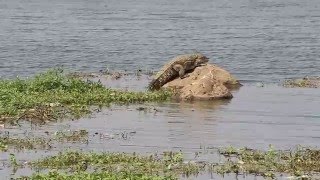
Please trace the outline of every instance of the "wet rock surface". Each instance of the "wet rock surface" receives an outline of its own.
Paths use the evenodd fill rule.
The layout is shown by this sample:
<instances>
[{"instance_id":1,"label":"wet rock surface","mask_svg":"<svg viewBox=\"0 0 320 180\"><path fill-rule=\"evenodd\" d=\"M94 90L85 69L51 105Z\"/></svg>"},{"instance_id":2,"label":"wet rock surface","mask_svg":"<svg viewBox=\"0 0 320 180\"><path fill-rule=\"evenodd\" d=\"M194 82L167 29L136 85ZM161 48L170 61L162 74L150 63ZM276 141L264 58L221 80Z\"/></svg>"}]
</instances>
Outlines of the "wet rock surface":
<instances>
[{"instance_id":1,"label":"wet rock surface","mask_svg":"<svg viewBox=\"0 0 320 180\"><path fill-rule=\"evenodd\" d=\"M320 86L320 77L311 77L305 76L307 77L302 78L286 80L283 84L284 87L293 88L297 87L302 88L319 88Z\"/></svg>"},{"instance_id":2,"label":"wet rock surface","mask_svg":"<svg viewBox=\"0 0 320 180\"><path fill-rule=\"evenodd\" d=\"M207 65L195 68L193 72L188 73L187 77L183 78L184 79L177 78L169 82L162 87L172 89L177 92L177 98L184 100L203 100L226 99L231 99L233 96L230 91L230 90L241 87L241 85L238 80L237 80L228 72L220 67L211 64L207 64Z\"/></svg>"}]
</instances>

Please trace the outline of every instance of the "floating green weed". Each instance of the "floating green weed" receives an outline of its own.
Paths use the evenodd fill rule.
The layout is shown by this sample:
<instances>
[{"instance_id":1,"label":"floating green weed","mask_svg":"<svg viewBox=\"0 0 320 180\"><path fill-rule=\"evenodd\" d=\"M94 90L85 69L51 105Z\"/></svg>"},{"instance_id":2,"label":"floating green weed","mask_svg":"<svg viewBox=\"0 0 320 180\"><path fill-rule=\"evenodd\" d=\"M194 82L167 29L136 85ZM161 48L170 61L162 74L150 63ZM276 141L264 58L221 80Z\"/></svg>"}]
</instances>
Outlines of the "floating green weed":
<instances>
[{"instance_id":1,"label":"floating green weed","mask_svg":"<svg viewBox=\"0 0 320 180\"><path fill-rule=\"evenodd\" d=\"M284 81L283 84L284 87L293 88L319 88L320 86L320 77L309 77L307 76L303 78L293 79L289 79Z\"/></svg>"},{"instance_id":2,"label":"floating green weed","mask_svg":"<svg viewBox=\"0 0 320 180\"><path fill-rule=\"evenodd\" d=\"M50 149L57 143L62 143L66 142L79 143L88 142L88 131L84 130L76 130L74 131L58 131L52 134L52 136L42 137L31 137L33 136L22 137L14 135L13 136L8 134L1 136L0 137L0 151L6 151L9 149L14 148L15 150L34 149Z\"/></svg>"},{"instance_id":3,"label":"floating green weed","mask_svg":"<svg viewBox=\"0 0 320 180\"><path fill-rule=\"evenodd\" d=\"M183 175L187 176L196 175L201 172L207 171L220 174L232 173L245 175L250 174L274 179L283 175L287 176L291 174L290 178L303 179L308 179L320 176L320 150L299 147L297 149L285 151L276 150L271 147L268 151L262 151L245 148L239 149L229 147L218 151L218 152L226 157L225 161L217 163L211 162L186 162L184 161L182 152L165 152L160 155L155 154L142 156L135 153L131 154L123 153L112 153L108 152L102 153L88 153L74 151L58 153L56 156L52 156L28 163L27 165L40 171L51 172L47 174L42 174L36 173L29 177L22 177L26 179L113 179L121 178L119 179L177 179ZM16 160L11 160L12 164L16 164L15 167L21 167Z\"/></svg>"},{"instance_id":4,"label":"floating green weed","mask_svg":"<svg viewBox=\"0 0 320 180\"><path fill-rule=\"evenodd\" d=\"M147 179L169 179L176 179L176 177L183 174L186 175L196 174L203 170L201 166L195 163L187 162L183 162L183 158L181 153L165 152L160 159L158 155L142 156L136 154L116 153L98 153L66 152L64 153L60 153L55 156L49 157L36 161L30 163L31 167L39 169L52 169L70 172L83 172L87 170L94 170L95 173L102 172L109 174L125 175L134 179L137 177L144 177ZM76 176L79 174L74 174L71 176Z\"/></svg>"},{"instance_id":5,"label":"floating green weed","mask_svg":"<svg viewBox=\"0 0 320 180\"><path fill-rule=\"evenodd\" d=\"M7 144L1 140L0 141L0 151L6 151L8 147L7 148Z\"/></svg>"},{"instance_id":6,"label":"floating green weed","mask_svg":"<svg viewBox=\"0 0 320 180\"><path fill-rule=\"evenodd\" d=\"M28 179L37 180L47 180L51 179L68 180L78 180L82 179L91 180L103 179L108 180L117 180L121 179L140 180L174 180L178 178L174 177L168 177L152 175L147 175L131 172L133 173L120 172L116 173L108 172L94 172L90 173L86 172L78 172L71 175L66 173L61 173L54 171L52 172L47 173L49 174L35 174L30 177L22 177L17 179L30 180Z\"/></svg>"},{"instance_id":7,"label":"floating green weed","mask_svg":"<svg viewBox=\"0 0 320 180\"><path fill-rule=\"evenodd\" d=\"M9 147L13 147L18 150L27 149L35 149L39 148L41 149L45 148L50 147L50 140L48 140L44 138L35 138L37 137L30 138L26 138L8 137L0 137L0 151L2 146L2 151L6 151L8 148Z\"/></svg>"},{"instance_id":8,"label":"floating green weed","mask_svg":"<svg viewBox=\"0 0 320 180\"><path fill-rule=\"evenodd\" d=\"M19 166L19 165L14 154L10 154L10 162L13 167L15 167Z\"/></svg>"},{"instance_id":9,"label":"floating green weed","mask_svg":"<svg viewBox=\"0 0 320 180\"><path fill-rule=\"evenodd\" d=\"M221 174L228 173L239 173L252 174L259 175L267 177L275 178L277 173L282 173L291 174L295 176L310 175L314 173L320 173L320 150L299 147L294 150L288 151L278 151L270 147L269 151L262 151L249 149L245 148L239 149L233 149L230 152L230 148L223 150L221 150L218 152L228 158L228 160L220 165L216 166L214 171Z\"/></svg>"},{"instance_id":10,"label":"floating green weed","mask_svg":"<svg viewBox=\"0 0 320 180\"><path fill-rule=\"evenodd\" d=\"M55 133L55 137L54 139L58 140L60 142L81 142L88 141L88 131L84 130L80 130L76 131L65 131L67 132L62 131L58 131Z\"/></svg>"},{"instance_id":11,"label":"floating green weed","mask_svg":"<svg viewBox=\"0 0 320 180\"><path fill-rule=\"evenodd\" d=\"M33 78L28 79L0 80L0 120L16 119L20 120L24 119L29 120L39 120L42 122L53 120L71 115L73 117L79 117L90 112L90 106L107 106L111 103L129 103L151 101L161 101L166 100L170 97L170 93L166 91L156 92L133 92L109 89L105 87L99 82L86 81L65 75L61 69L54 69L38 75Z\"/></svg>"}]
</instances>

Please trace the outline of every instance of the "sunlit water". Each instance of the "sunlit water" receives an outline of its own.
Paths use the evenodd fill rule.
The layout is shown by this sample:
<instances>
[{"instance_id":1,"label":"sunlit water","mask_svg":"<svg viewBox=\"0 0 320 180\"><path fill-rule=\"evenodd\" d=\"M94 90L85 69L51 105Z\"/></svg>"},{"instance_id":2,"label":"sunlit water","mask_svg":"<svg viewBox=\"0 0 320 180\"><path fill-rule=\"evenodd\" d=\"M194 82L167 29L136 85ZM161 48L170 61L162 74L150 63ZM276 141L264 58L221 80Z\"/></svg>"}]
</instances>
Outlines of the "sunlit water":
<instances>
[{"instance_id":1,"label":"sunlit water","mask_svg":"<svg viewBox=\"0 0 320 180\"><path fill-rule=\"evenodd\" d=\"M134 73L137 69L148 70L157 70L169 59L179 54L200 51L209 57L210 61L228 70L245 84L241 89L233 92L234 97L231 101L213 102L145 104L125 106L113 106L93 115L76 121L68 121L36 127L25 124L20 127L7 126L0 132L7 131L21 135L28 133L38 136L45 136L44 131L54 132L63 129L88 129L90 140L88 144L60 144L49 151L24 151L16 157L21 160L45 156L69 147L76 149L102 151L115 151L148 153L161 152L167 150L182 150L188 160L216 160L217 156L210 154L214 149L231 145L238 147L247 146L251 148L267 149L270 143L279 149L294 148L297 144L316 147L320 145L320 94L318 89L285 89L276 84L286 78L301 77L307 75L319 75L320 59L320 5L318 0L221 0L211 1L207 0L193 1L189 0L171 1L167 0L161 1L150 0L134 1L112 1L94 0L90 1L36 0L0 0L0 76L7 78L18 76L29 76L52 67L61 66L72 71L97 71L108 68L112 70L127 70ZM144 90L149 79L143 76L139 79L129 76L117 81L102 82L111 87ZM11 168L0 167L2 177L10 178ZM1 153L0 160L8 161L8 153ZM18 170L17 174L31 174L28 169ZM254 81L267 83L264 87L256 87ZM139 106L150 108L147 112L136 110ZM206 174L197 178L208 179L210 175ZM195 152L202 152L202 156L196 157ZM226 176L226 179L234 179L234 176Z\"/></svg>"}]
</instances>

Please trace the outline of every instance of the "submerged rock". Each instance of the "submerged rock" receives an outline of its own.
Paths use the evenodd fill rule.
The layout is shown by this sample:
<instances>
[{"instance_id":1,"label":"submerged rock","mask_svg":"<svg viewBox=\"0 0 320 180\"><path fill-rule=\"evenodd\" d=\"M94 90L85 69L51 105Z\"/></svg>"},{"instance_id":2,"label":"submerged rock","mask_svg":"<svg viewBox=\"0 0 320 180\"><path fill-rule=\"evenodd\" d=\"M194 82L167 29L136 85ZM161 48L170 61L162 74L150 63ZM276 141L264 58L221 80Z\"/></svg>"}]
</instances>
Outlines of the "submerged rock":
<instances>
[{"instance_id":1,"label":"submerged rock","mask_svg":"<svg viewBox=\"0 0 320 180\"><path fill-rule=\"evenodd\" d=\"M303 88L319 88L320 86L320 77L308 77L307 75L307 77L296 79L294 79L286 80L283 84L284 87L292 88L296 87Z\"/></svg>"},{"instance_id":2,"label":"submerged rock","mask_svg":"<svg viewBox=\"0 0 320 180\"><path fill-rule=\"evenodd\" d=\"M233 97L230 91L232 89L240 87L241 85L230 73L223 69L215 65L208 64L206 65L195 68L193 72L188 73L188 76L182 79L177 78L165 84L162 88L168 88L174 90L177 94L177 98L184 100L203 100L226 99L230 99Z\"/></svg>"}]
</instances>

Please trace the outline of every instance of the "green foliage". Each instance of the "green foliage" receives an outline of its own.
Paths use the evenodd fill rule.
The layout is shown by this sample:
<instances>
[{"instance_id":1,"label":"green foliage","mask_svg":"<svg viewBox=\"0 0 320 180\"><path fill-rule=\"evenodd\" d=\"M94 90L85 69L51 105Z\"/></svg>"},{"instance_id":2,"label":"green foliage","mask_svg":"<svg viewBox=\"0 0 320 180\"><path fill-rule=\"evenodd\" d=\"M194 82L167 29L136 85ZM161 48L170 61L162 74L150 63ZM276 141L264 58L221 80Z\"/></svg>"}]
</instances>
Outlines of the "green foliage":
<instances>
[{"instance_id":1,"label":"green foliage","mask_svg":"<svg viewBox=\"0 0 320 180\"><path fill-rule=\"evenodd\" d=\"M61 69L54 69L38 75L30 79L0 80L0 120L4 120L12 118L19 119L33 119L50 120L58 118L67 113L75 117L78 117L89 112L89 106L107 106L111 103L129 103L151 101L160 101L167 100L170 96L170 92L131 92L111 89L104 87L100 82L85 81L65 75ZM38 112L39 109L44 111Z\"/></svg>"},{"instance_id":2,"label":"green foliage","mask_svg":"<svg viewBox=\"0 0 320 180\"><path fill-rule=\"evenodd\" d=\"M9 148L7 147L16 147L14 148L18 150L25 149L35 149L39 147L47 147L49 144L48 140L47 140L43 138L20 138L0 137L0 151L2 146L4 148L1 150L5 151Z\"/></svg>"},{"instance_id":3,"label":"green foliage","mask_svg":"<svg viewBox=\"0 0 320 180\"><path fill-rule=\"evenodd\" d=\"M66 131L68 132L59 131L55 132L55 137L54 139L58 140L60 142L83 142L88 141L88 131L84 130L79 130L77 131Z\"/></svg>"},{"instance_id":4,"label":"green foliage","mask_svg":"<svg viewBox=\"0 0 320 180\"><path fill-rule=\"evenodd\" d=\"M7 145L6 141L5 143L1 138L0 141L0 152L3 151L7 151L8 146Z\"/></svg>"},{"instance_id":5,"label":"green foliage","mask_svg":"<svg viewBox=\"0 0 320 180\"><path fill-rule=\"evenodd\" d=\"M14 136L0 136L0 151L7 151L7 150L12 148L19 151L21 150L28 149L49 149L56 143L73 142L71 143L80 142L87 142L88 140L88 131L84 130L77 130L73 131L56 131L51 138L50 136L44 137L21 137L13 135Z\"/></svg>"},{"instance_id":6,"label":"green foliage","mask_svg":"<svg viewBox=\"0 0 320 180\"><path fill-rule=\"evenodd\" d=\"M14 154L11 153L10 156L10 162L13 167L17 167L19 165Z\"/></svg>"},{"instance_id":7,"label":"green foliage","mask_svg":"<svg viewBox=\"0 0 320 180\"><path fill-rule=\"evenodd\" d=\"M158 155L142 156L132 153L134 154L118 153L92 153L74 152L59 153L58 155L44 158L30 163L28 164L33 168L42 169L59 170L69 172L75 172L71 175L62 174L65 172L60 172L57 177L63 176L73 179L79 177L85 177L89 176L98 177L103 177L113 179L113 176L131 179L177 179L178 176L183 174L188 175L200 173L201 167L195 163L183 163L182 153L166 152L164 153L162 158L158 158ZM51 174L34 176L32 177L47 177ZM94 169L94 173L87 172L88 168L90 170Z\"/></svg>"},{"instance_id":8,"label":"green foliage","mask_svg":"<svg viewBox=\"0 0 320 180\"><path fill-rule=\"evenodd\" d=\"M80 172L72 174L72 175L64 173L59 173L55 171L51 172L47 173L49 174L35 174L30 177L22 177L18 179L31 180L54 180L58 179L59 180L79 180L83 179L90 180L104 179L105 180L116 180L120 179L135 180L165 180L178 179L173 177L168 177L156 176L140 174L132 172L133 173L118 172L120 173L100 172L95 172L91 173L85 172Z\"/></svg>"},{"instance_id":9,"label":"green foliage","mask_svg":"<svg viewBox=\"0 0 320 180\"><path fill-rule=\"evenodd\" d=\"M309 179L313 177L318 177L320 170L320 150L305 148L298 148L294 150L286 151L275 150L272 146L268 151L262 151L245 148L239 149L228 147L229 148L219 150L219 153L226 157L225 161L220 163L198 162L185 162L181 152L164 152L162 156L157 154L153 155L145 156L135 154L119 153L111 153L107 152L103 153L87 153L74 151L59 153L55 156L46 157L46 158L27 163L32 169L43 170L49 174L42 174L36 173L29 177L20 177L26 179L177 179L182 176L196 175L207 170L210 172L221 174L229 173L242 174L248 174L260 176L273 179L279 177L281 174L286 175L290 174L294 176L289 178L304 179ZM13 156L9 156L13 167L21 167L17 162Z\"/></svg>"},{"instance_id":10,"label":"green foliage","mask_svg":"<svg viewBox=\"0 0 320 180\"><path fill-rule=\"evenodd\" d=\"M218 152L229 159L224 163L215 167L214 171L221 174L228 173L246 173L264 176L265 177L275 178L277 173L288 173L298 177L300 177L306 174L316 173L320 173L320 150L299 147L294 150L288 151L279 151L275 150L271 145L269 150L265 152L265 151L254 150L245 148L241 149L237 149L233 148L231 152L229 148L225 149Z\"/></svg>"}]
</instances>

